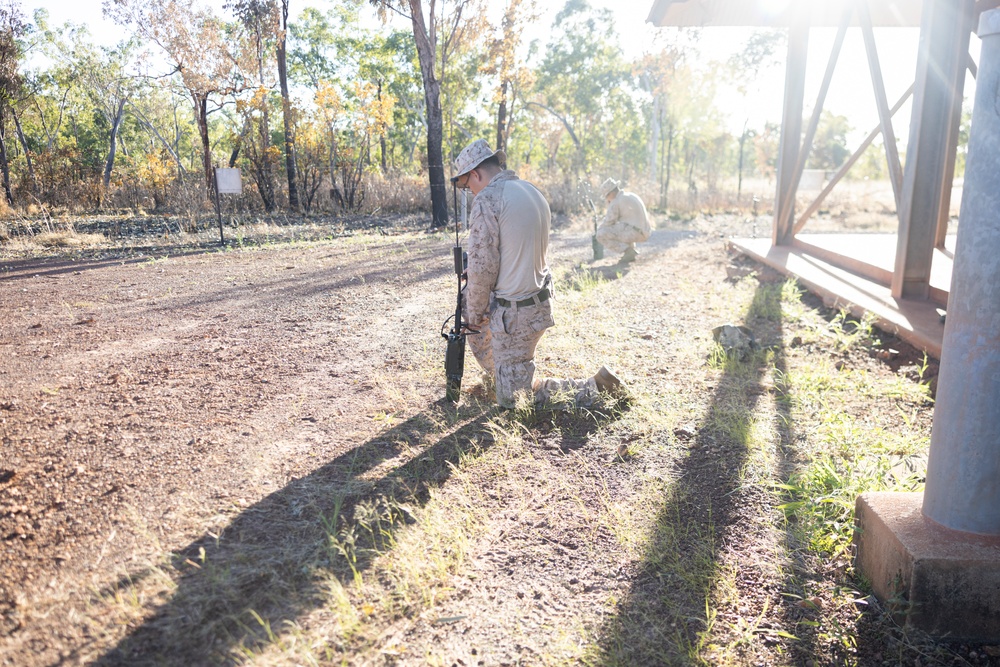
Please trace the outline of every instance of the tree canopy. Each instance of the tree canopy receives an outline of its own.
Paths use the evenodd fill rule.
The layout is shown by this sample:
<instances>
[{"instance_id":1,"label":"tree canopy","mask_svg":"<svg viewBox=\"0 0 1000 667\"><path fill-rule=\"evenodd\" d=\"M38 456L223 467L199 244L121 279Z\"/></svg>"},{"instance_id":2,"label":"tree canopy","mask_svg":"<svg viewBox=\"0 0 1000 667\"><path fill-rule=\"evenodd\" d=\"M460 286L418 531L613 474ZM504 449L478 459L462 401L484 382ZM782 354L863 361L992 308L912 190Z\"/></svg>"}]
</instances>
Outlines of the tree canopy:
<instances>
[{"instance_id":1,"label":"tree canopy","mask_svg":"<svg viewBox=\"0 0 1000 667\"><path fill-rule=\"evenodd\" d=\"M119 44L97 45L84 26L54 24L45 9L25 19L16 0L5 0L0 6L0 166L7 201L17 206L34 202L94 209L109 206L171 207L179 190L209 194L214 166L240 166L249 194L245 204L265 210L355 210L371 200L372 183L422 178L427 190L413 204L428 211L435 227L448 219L447 179L459 149L479 137L507 150L509 166L551 186L607 177L645 183L661 196L649 205L669 208L672 188L696 199L746 175L773 179L775 131L770 126L751 127L740 109L722 110L714 97L719 86L735 84L747 99L755 93L751 82L780 55L783 37L773 32L755 33L727 63L690 57L697 47L697 33L663 32L635 59L624 55L611 13L581 0L568 0L556 9L544 41L527 41L528 27L539 20L542 5L535 0L506 0L495 7L481 0L354 0L292 8L297 0L228 0L219 15L201 0L104 0L104 14L122 27ZM848 155L846 118L826 113L817 136L810 166L834 169ZM25 59L29 49L46 57Z\"/></svg>"}]
</instances>

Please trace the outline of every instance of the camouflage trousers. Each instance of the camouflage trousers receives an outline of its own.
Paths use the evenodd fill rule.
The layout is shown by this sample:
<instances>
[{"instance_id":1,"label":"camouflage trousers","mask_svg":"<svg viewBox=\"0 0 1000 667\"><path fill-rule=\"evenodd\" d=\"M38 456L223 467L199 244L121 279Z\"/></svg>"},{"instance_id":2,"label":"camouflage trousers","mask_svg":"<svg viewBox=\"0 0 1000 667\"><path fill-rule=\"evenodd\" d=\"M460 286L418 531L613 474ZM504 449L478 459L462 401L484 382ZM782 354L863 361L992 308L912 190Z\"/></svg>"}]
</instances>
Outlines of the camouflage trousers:
<instances>
[{"instance_id":1,"label":"camouflage trousers","mask_svg":"<svg viewBox=\"0 0 1000 667\"><path fill-rule=\"evenodd\" d=\"M599 226L596 233L597 239L606 249L613 253L624 253L629 247L634 249L635 243L646 241L650 236L628 224L619 221L610 225L604 224Z\"/></svg>"},{"instance_id":2,"label":"camouflage trousers","mask_svg":"<svg viewBox=\"0 0 1000 667\"><path fill-rule=\"evenodd\" d=\"M505 408L514 408L518 394L532 395L535 406L559 409L573 407L598 407L603 403L594 379L534 379L536 367L534 361L535 349L545 330L554 324L550 300L539 304L519 308L515 305L504 307L492 302L489 321L480 326L481 334L469 336L467 340L478 363L494 379L497 402Z\"/></svg>"}]
</instances>

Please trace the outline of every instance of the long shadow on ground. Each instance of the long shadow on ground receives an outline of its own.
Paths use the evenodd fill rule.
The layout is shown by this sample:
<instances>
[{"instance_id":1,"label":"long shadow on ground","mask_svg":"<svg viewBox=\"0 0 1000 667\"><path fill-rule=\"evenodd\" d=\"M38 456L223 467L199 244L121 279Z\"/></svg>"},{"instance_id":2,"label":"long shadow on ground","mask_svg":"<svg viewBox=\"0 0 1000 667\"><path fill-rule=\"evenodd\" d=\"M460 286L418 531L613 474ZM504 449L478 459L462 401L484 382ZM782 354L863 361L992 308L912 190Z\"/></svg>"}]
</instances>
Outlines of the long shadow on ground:
<instances>
[{"instance_id":1,"label":"long shadow on ground","mask_svg":"<svg viewBox=\"0 0 1000 667\"><path fill-rule=\"evenodd\" d=\"M111 250L90 256L68 257L64 255L53 255L23 259L12 259L0 262L0 282L27 279L43 276L53 278L67 274L74 274L114 266L145 263L155 259L184 257L219 252L219 247L191 248L151 248L132 248L125 252Z\"/></svg>"},{"instance_id":2,"label":"long shadow on ground","mask_svg":"<svg viewBox=\"0 0 1000 667\"><path fill-rule=\"evenodd\" d=\"M613 262L613 257L605 250L605 260L593 260L589 254L584 262L577 265L565 275L568 280L573 281L583 277L595 280L611 281L623 278L634 268L634 263ZM646 242L638 244L639 255L638 264L657 262L660 256L670 249L679 245L682 241L698 237L698 232L683 230L655 230ZM558 237L557 248L562 252L570 250L590 249L590 237L585 235L563 235Z\"/></svg>"},{"instance_id":3,"label":"long shadow on ground","mask_svg":"<svg viewBox=\"0 0 1000 667\"><path fill-rule=\"evenodd\" d=\"M19 259L0 260L0 281L28 279L40 276L53 277L68 274L74 274L106 267L141 263L168 258L176 258L223 252L239 248L269 245L269 239L232 239L236 229L228 232L225 244L214 242L164 243L118 247L111 245L105 248L66 249L66 251ZM346 228L363 231L377 231L388 237L382 224L366 222L370 217L355 216L346 222ZM106 223L96 223L84 221L76 224L78 232L103 233ZM431 231L426 226L394 228L388 227L393 234L411 232ZM144 240L142 236L134 237L123 235L116 240ZM75 252L73 256L66 256L69 251ZM343 220L331 219L345 225ZM290 243L296 239L286 239ZM308 221L313 225L317 221Z\"/></svg>"},{"instance_id":4,"label":"long shadow on ground","mask_svg":"<svg viewBox=\"0 0 1000 667\"><path fill-rule=\"evenodd\" d=\"M240 513L218 537L208 533L172 556L173 568L180 573L175 593L143 623L94 663L102 666L234 664L234 651L250 650L267 642L267 630L255 615L277 632L321 604L323 577L331 575L346 583L370 565L373 551L388 544L394 531L407 522L404 504L425 504L431 489L447 480L463 453L481 450L493 444L484 426L489 414L483 404L474 401L457 412L445 406L428 409L340 456L305 477L296 480ZM375 542L367 543L359 534L348 559L335 545L339 529L352 524L361 509L379 514ZM371 472L398 457L405 462L379 476ZM123 580L104 592L108 594L135 584L137 576Z\"/></svg>"},{"instance_id":5,"label":"long shadow on ground","mask_svg":"<svg viewBox=\"0 0 1000 667\"><path fill-rule=\"evenodd\" d=\"M475 398L456 411L445 403L428 409L342 455L303 478L294 481L240 513L218 536L208 533L171 556L173 568L179 575L173 596L94 664L104 666L237 664L239 654L257 649L273 640L268 630L280 633L286 622L294 622L321 605L328 590L325 581L331 576L346 585L371 566L375 555L391 549L394 532L411 520L406 506L423 506L429 499L431 490L447 481L463 454L483 452L494 443L486 423L494 413ZM540 411L528 425L542 446L568 450L579 448L606 417ZM149 572L125 578L101 593L108 597L134 586ZM382 466L394 466L380 475L375 471ZM406 462L394 467L396 458Z\"/></svg>"},{"instance_id":6,"label":"long shadow on ground","mask_svg":"<svg viewBox=\"0 0 1000 667\"><path fill-rule=\"evenodd\" d=\"M761 396L769 392L763 381L771 362L784 369L779 285L760 284L746 322L763 345L772 345L773 361L761 350L745 360L727 359L707 411L693 430L679 429L675 436L689 445L688 453L681 463L657 517L648 547L630 589L600 633L594 664L632 666L700 663L710 627L717 622L711 597L720 578L720 552L728 546L752 543L756 532L766 530L755 520L761 507L771 507L772 501L769 490L747 481L746 468L754 464L751 451L755 412ZM751 562L740 562L740 588L757 591L750 604L759 604L766 598L770 604L780 603L780 594L764 563L758 568ZM776 424L781 444L791 441L791 424L784 411ZM751 620L763 612L759 608L747 610ZM776 463L779 471L784 467L781 450ZM768 633L768 628L755 628L755 632ZM758 312L767 317L751 317Z\"/></svg>"}]
</instances>

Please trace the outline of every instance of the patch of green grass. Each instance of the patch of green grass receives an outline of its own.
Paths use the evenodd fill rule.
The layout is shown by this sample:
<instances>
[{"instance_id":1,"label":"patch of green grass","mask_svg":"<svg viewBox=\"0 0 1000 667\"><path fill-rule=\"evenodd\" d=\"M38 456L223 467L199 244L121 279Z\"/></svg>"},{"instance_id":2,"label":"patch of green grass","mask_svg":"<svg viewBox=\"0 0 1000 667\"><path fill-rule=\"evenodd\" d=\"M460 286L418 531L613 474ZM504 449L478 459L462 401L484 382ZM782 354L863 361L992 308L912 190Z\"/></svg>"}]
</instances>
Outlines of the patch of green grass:
<instances>
[{"instance_id":1,"label":"patch of green grass","mask_svg":"<svg viewBox=\"0 0 1000 667\"><path fill-rule=\"evenodd\" d=\"M860 320L850 315L847 311L842 309L834 317L830 323L829 330L834 335L834 351L839 352L848 351L857 346L862 345L873 345L874 325L877 317L868 310Z\"/></svg>"},{"instance_id":2,"label":"patch of green grass","mask_svg":"<svg viewBox=\"0 0 1000 667\"><path fill-rule=\"evenodd\" d=\"M599 272L587 270L581 266L565 271L558 282L561 287L583 294L587 294L600 287L605 283L604 276Z\"/></svg>"},{"instance_id":3,"label":"patch of green grass","mask_svg":"<svg viewBox=\"0 0 1000 667\"><path fill-rule=\"evenodd\" d=\"M783 317L783 301L784 285L773 284L762 286L754 291L754 295L746 314L746 321L758 319L773 322L781 321ZM743 280L753 280L751 277Z\"/></svg>"},{"instance_id":4,"label":"patch of green grass","mask_svg":"<svg viewBox=\"0 0 1000 667\"><path fill-rule=\"evenodd\" d=\"M871 491L919 491L923 487L919 471L905 466L906 458L881 452L858 457L849 464L828 454L821 454L812 460L800 471L791 476L788 482L776 484L776 488L785 492L787 500L780 507L811 550L819 555L836 559L846 554L853 539L855 502L860 494Z\"/></svg>"}]
</instances>

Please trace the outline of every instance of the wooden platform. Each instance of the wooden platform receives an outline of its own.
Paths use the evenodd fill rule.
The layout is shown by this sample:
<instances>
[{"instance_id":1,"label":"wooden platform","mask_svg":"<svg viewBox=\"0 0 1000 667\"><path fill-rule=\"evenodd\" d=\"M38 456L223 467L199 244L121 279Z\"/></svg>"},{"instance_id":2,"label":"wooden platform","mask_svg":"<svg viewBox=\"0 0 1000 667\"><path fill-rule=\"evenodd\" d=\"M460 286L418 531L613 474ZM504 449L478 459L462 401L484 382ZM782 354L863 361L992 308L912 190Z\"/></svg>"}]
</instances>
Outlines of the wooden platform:
<instances>
[{"instance_id":1,"label":"wooden platform","mask_svg":"<svg viewBox=\"0 0 1000 667\"><path fill-rule=\"evenodd\" d=\"M794 247L773 247L769 239L730 239L730 245L736 250L787 275L794 276L805 288L821 297L827 306L846 309L857 318L871 312L878 327L897 336L931 356L940 359L944 327L940 316L950 287L954 237L949 237L944 251L936 249L932 264L931 290L939 302L893 299L889 285L896 255L896 234L800 234Z\"/></svg>"}]
</instances>

